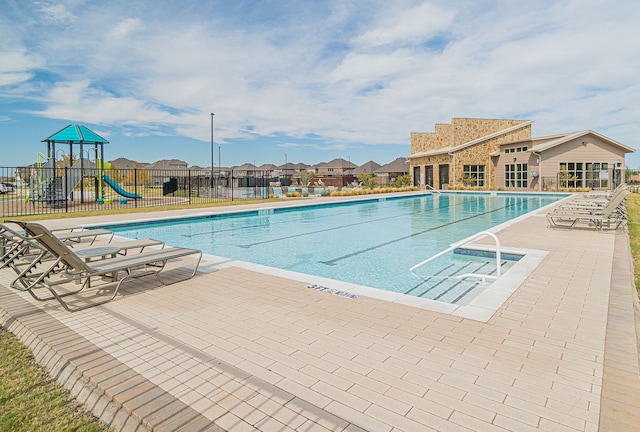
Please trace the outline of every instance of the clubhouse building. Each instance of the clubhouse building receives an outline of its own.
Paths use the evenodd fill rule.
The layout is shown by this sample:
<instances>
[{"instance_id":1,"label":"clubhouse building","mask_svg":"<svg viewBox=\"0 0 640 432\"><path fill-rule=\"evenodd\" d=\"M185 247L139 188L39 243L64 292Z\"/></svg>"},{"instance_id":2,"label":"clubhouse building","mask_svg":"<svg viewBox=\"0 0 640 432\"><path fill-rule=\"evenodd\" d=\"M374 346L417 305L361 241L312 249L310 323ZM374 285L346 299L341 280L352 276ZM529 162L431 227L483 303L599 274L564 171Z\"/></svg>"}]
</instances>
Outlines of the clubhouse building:
<instances>
[{"instance_id":1,"label":"clubhouse building","mask_svg":"<svg viewBox=\"0 0 640 432\"><path fill-rule=\"evenodd\" d=\"M625 154L635 150L591 130L532 138L531 127L534 121L518 120L463 118L453 118L450 124L435 124L435 132L411 132L410 172L413 184L422 188L447 189L477 189L535 191L575 190L584 188L597 189L611 189L624 180Z\"/></svg>"}]
</instances>

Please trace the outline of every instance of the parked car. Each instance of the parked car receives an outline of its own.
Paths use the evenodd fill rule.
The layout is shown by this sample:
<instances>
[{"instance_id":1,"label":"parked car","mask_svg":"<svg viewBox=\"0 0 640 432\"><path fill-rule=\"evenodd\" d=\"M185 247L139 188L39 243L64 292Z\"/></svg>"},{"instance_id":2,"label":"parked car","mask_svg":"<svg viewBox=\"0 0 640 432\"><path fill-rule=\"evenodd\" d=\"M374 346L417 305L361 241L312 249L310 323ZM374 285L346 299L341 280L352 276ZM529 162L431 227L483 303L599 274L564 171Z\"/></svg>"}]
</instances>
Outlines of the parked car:
<instances>
[{"instance_id":1,"label":"parked car","mask_svg":"<svg viewBox=\"0 0 640 432\"><path fill-rule=\"evenodd\" d=\"M0 194L3 194L9 192L9 190L8 189L4 183L0 183Z\"/></svg>"},{"instance_id":2,"label":"parked car","mask_svg":"<svg viewBox=\"0 0 640 432\"><path fill-rule=\"evenodd\" d=\"M12 183L7 182L3 182L3 184L9 193L14 191L14 184Z\"/></svg>"}]
</instances>

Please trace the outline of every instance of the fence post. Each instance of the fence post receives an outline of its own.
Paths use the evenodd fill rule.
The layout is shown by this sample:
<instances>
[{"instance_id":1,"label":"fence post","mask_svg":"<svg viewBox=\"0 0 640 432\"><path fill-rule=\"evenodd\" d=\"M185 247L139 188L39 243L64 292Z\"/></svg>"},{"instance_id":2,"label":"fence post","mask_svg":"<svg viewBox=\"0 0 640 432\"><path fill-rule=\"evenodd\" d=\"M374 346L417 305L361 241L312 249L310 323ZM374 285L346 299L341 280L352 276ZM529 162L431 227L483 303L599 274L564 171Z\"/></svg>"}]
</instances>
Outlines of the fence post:
<instances>
[{"instance_id":1,"label":"fence post","mask_svg":"<svg viewBox=\"0 0 640 432\"><path fill-rule=\"evenodd\" d=\"M137 181L137 168L134 168L134 193L137 194L138 194ZM138 206L138 200L136 199L134 199L134 207L137 208Z\"/></svg>"},{"instance_id":2,"label":"fence post","mask_svg":"<svg viewBox=\"0 0 640 432\"><path fill-rule=\"evenodd\" d=\"M68 201L66 193L70 192L69 191L69 168L65 166L64 170L64 174L65 184L66 182L65 187L62 188L62 196L64 200L65 204L65 212L68 212ZM58 197L54 197L54 199L56 198Z\"/></svg>"}]
</instances>

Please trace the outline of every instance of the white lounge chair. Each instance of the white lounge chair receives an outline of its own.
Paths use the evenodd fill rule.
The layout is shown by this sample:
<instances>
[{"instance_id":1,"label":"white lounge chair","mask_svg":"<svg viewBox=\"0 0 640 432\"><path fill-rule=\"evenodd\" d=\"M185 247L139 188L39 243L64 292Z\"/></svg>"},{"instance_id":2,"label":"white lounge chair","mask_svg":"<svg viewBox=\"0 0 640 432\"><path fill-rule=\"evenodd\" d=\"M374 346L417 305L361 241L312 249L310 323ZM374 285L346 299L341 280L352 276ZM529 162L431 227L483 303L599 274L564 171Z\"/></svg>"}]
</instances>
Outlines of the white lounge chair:
<instances>
[{"instance_id":1,"label":"white lounge chair","mask_svg":"<svg viewBox=\"0 0 640 432\"><path fill-rule=\"evenodd\" d=\"M612 228L616 230L621 227L627 218L624 203L625 196L630 192L623 191L610 201L605 207L589 208L559 208L551 212L546 215L550 228L573 228L581 224L585 224L596 229L601 231L607 228Z\"/></svg>"}]
</instances>

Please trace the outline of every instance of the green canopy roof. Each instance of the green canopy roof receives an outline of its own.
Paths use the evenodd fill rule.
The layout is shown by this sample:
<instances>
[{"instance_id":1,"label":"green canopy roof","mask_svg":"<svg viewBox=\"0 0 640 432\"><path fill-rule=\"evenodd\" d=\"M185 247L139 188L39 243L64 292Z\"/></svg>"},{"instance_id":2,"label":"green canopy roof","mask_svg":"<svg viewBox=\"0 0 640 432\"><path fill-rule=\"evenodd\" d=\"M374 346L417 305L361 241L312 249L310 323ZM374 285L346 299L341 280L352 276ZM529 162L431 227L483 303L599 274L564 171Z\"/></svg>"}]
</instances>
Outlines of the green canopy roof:
<instances>
[{"instance_id":1,"label":"green canopy roof","mask_svg":"<svg viewBox=\"0 0 640 432\"><path fill-rule=\"evenodd\" d=\"M77 143L82 144L101 144L108 143L108 141L84 126L76 125L69 125L41 141L42 142L64 143L73 144Z\"/></svg>"}]
</instances>

